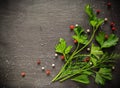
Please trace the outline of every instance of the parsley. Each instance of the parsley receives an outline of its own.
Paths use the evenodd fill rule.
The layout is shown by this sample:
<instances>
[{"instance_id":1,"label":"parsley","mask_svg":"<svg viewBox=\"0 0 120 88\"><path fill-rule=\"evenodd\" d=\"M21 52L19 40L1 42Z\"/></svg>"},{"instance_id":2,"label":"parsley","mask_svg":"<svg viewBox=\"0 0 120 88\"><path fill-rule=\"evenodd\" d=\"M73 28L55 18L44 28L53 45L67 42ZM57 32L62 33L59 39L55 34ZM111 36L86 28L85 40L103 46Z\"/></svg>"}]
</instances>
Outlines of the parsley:
<instances>
[{"instance_id":1,"label":"parsley","mask_svg":"<svg viewBox=\"0 0 120 88\"><path fill-rule=\"evenodd\" d=\"M72 47L74 46L69 45L69 46L67 45L65 40L62 38L60 38L59 43L55 46L55 50L56 52L61 54L64 55L65 59L65 63L58 74L53 78L52 82L57 81L63 82L64 81L68 79L70 79L74 81L86 84L89 84L90 82L90 81L89 77L91 76L96 80L94 81L98 84L104 85L106 80L111 80L112 78L112 66L114 66L114 63L117 57L118 59L120 56L119 54L111 53L113 52L109 53L106 51L104 51L104 48L110 48L118 43L119 38L114 34L110 34L107 40L105 37L105 32L103 31L99 32L99 28L104 22L105 21L101 18L98 18L94 12L91 6L90 5L86 5L85 10L89 18L89 23L92 27L93 28L93 32L90 38L88 38L87 34L86 34L84 29L80 26L76 26L74 29L74 33L76 33L71 37L76 40L78 41L77 46L74 47L76 48L72 50ZM85 54L81 54L82 50L83 50L89 45L91 45L91 49L89 53ZM95 39L98 44L97 44L91 40ZM82 45L82 47L79 46ZM97 33L98 32L100 33Z\"/></svg>"}]
</instances>

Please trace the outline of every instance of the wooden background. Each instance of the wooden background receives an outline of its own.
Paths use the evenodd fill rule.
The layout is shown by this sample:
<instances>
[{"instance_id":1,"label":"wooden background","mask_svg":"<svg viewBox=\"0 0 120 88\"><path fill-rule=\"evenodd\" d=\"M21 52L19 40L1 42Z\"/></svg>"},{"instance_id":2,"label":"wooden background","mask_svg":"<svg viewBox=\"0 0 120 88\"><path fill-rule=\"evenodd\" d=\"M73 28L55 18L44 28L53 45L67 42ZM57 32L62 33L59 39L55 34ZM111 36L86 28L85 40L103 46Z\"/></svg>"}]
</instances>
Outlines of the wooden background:
<instances>
[{"instance_id":1,"label":"wooden background","mask_svg":"<svg viewBox=\"0 0 120 88\"><path fill-rule=\"evenodd\" d=\"M54 57L54 47L55 45L58 41L60 37L64 38L68 43L72 45L73 41L71 37L72 33L69 30L69 25L74 24L78 24L85 28L85 29L90 28L88 22L87 16L84 11L85 4L89 4L95 9L93 10L100 9L101 11L102 12L98 15L103 18L107 17L109 21L109 22L114 21L116 24L117 29L116 34L116 35L120 36L120 10L119 1L111 0L110 1L112 4L112 8L108 11L106 4L109 0L0 0L0 88L119 88L120 78L120 61L119 59L116 63L115 71L113 73L113 80L109 82L103 87L97 86L92 79L90 85L86 85L80 84L73 82L70 80L68 80L63 83L56 82L51 84L50 82L54 76L58 73L60 69L63 64L59 57L56 59ZM46 76L46 75L41 69L42 65L43 66L47 69L51 69L51 74L50 76ZM120 51L120 42L117 47L115 49L116 53ZM20 76L21 72L26 72L26 76L23 78ZM107 26L104 28L106 32L110 32L109 26ZM36 63L39 57L41 61L41 65L37 65ZM52 62L56 64L56 68L55 66L54 70L51 66Z\"/></svg>"}]
</instances>

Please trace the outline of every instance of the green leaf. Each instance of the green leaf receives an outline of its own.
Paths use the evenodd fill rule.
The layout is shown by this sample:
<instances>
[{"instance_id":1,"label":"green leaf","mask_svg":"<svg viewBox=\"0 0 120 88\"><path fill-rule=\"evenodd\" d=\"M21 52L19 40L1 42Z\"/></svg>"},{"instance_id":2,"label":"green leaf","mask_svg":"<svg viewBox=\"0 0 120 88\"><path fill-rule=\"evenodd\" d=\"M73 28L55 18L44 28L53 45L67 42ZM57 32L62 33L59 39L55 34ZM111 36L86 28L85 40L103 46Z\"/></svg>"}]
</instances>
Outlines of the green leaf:
<instances>
[{"instance_id":1,"label":"green leaf","mask_svg":"<svg viewBox=\"0 0 120 88\"><path fill-rule=\"evenodd\" d=\"M98 65L97 64L97 59L93 57L91 57L91 60L94 66Z\"/></svg>"},{"instance_id":2,"label":"green leaf","mask_svg":"<svg viewBox=\"0 0 120 88\"><path fill-rule=\"evenodd\" d=\"M89 75L81 75L79 76L78 76L72 79L73 80L77 82L80 82L85 84L89 84L90 82L88 76Z\"/></svg>"},{"instance_id":3,"label":"green leaf","mask_svg":"<svg viewBox=\"0 0 120 88\"><path fill-rule=\"evenodd\" d=\"M97 29L98 29L98 28L104 21L104 19L97 18L93 11L92 7L89 6L91 5L86 5L85 10L85 11L88 15L90 20L91 27L92 26Z\"/></svg>"},{"instance_id":4,"label":"green leaf","mask_svg":"<svg viewBox=\"0 0 120 88\"><path fill-rule=\"evenodd\" d=\"M105 84L105 80L102 78L98 72L96 72L95 82L98 84L104 85Z\"/></svg>"},{"instance_id":5,"label":"green leaf","mask_svg":"<svg viewBox=\"0 0 120 88\"><path fill-rule=\"evenodd\" d=\"M95 15L91 6L90 5L86 5L85 7L85 11L88 15L90 19L91 18L95 16Z\"/></svg>"},{"instance_id":6,"label":"green leaf","mask_svg":"<svg viewBox=\"0 0 120 88\"><path fill-rule=\"evenodd\" d=\"M112 46L115 46L117 43L119 39L116 35L112 34L111 34L108 39L108 40L105 41L101 47L104 48L108 48Z\"/></svg>"},{"instance_id":7,"label":"green leaf","mask_svg":"<svg viewBox=\"0 0 120 88\"><path fill-rule=\"evenodd\" d=\"M96 35L96 40L100 45L101 47L103 43L104 43L105 39L105 33L103 32L99 32L97 36Z\"/></svg>"},{"instance_id":8,"label":"green leaf","mask_svg":"<svg viewBox=\"0 0 120 88\"><path fill-rule=\"evenodd\" d=\"M111 69L105 68L100 68L98 72L96 74L95 82L99 84L105 85L104 84L106 80L107 78L107 80L111 80L112 78Z\"/></svg>"},{"instance_id":9,"label":"green leaf","mask_svg":"<svg viewBox=\"0 0 120 88\"><path fill-rule=\"evenodd\" d=\"M97 28L101 25L103 24L104 20L105 19L98 19L98 21L96 27Z\"/></svg>"},{"instance_id":10,"label":"green leaf","mask_svg":"<svg viewBox=\"0 0 120 88\"><path fill-rule=\"evenodd\" d=\"M66 41L62 38L60 38L59 42L60 43L56 45L55 50L58 54L59 53L63 54L66 48Z\"/></svg>"},{"instance_id":11,"label":"green leaf","mask_svg":"<svg viewBox=\"0 0 120 88\"><path fill-rule=\"evenodd\" d=\"M93 27L96 27L97 23L97 21L93 20L91 20L90 23Z\"/></svg>"},{"instance_id":12,"label":"green leaf","mask_svg":"<svg viewBox=\"0 0 120 88\"><path fill-rule=\"evenodd\" d=\"M65 54L67 54L71 51L72 47L73 46L68 46L65 50Z\"/></svg>"},{"instance_id":13,"label":"green leaf","mask_svg":"<svg viewBox=\"0 0 120 88\"><path fill-rule=\"evenodd\" d=\"M71 36L76 40L79 42L77 43L86 44L88 42L87 37L88 36L84 33L84 29L79 26L77 26L74 30L74 31L76 35Z\"/></svg>"},{"instance_id":14,"label":"green leaf","mask_svg":"<svg viewBox=\"0 0 120 88\"><path fill-rule=\"evenodd\" d=\"M111 72L111 69L104 68L100 68L99 73L101 73L105 74Z\"/></svg>"},{"instance_id":15,"label":"green leaf","mask_svg":"<svg viewBox=\"0 0 120 88\"><path fill-rule=\"evenodd\" d=\"M96 55L94 56L98 55L102 55L103 53L103 52L100 47L96 46L93 44L92 45L91 50L91 54Z\"/></svg>"},{"instance_id":16,"label":"green leaf","mask_svg":"<svg viewBox=\"0 0 120 88\"><path fill-rule=\"evenodd\" d=\"M90 71L83 71L83 74L88 75L92 75L94 73Z\"/></svg>"},{"instance_id":17,"label":"green leaf","mask_svg":"<svg viewBox=\"0 0 120 88\"><path fill-rule=\"evenodd\" d=\"M99 73L100 74L102 75L100 76L106 79L111 80L112 78L111 69L105 68L100 68Z\"/></svg>"},{"instance_id":18,"label":"green leaf","mask_svg":"<svg viewBox=\"0 0 120 88\"><path fill-rule=\"evenodd\" d=\"M105 38L105 33L103 32L99 32L98 36L96 36L96 39L99 44L100 44L101 48L108 48L116 45L119 39L115 34L110 34L108 39L106 41Z\"/></svg>"}]
</instances>

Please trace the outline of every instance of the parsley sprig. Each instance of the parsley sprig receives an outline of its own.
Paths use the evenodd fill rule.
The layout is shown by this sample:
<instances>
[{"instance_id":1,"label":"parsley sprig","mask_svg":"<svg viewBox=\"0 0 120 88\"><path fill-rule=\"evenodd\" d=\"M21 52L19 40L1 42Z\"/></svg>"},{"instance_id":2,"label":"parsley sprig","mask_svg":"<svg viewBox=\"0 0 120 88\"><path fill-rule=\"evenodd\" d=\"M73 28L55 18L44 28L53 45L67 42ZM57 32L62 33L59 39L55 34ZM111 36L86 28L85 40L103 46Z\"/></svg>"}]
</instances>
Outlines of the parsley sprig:
<instances>
[{"instance_id":1,"label":"parsley sprig","mask_svg":"<svg viewBox=\"0 0 120 88\"><path fill-rule=\"evenodd\" d=\"M93 32L90 38L88 38L87 34L86 34L84 29L80 26L76 26L74 29L74 33L76 33L71 37L76 40L78 41L77 45L74 50L72 50L73 46L69 45L69 47L66 42L63 38L60 38L59 42L55 47L55 51L60 54L64 55L65 59L65 63L58 74L57 74L55 78L53 78L52 82L56 81L60 81L60 82L64 81L68 79L70 79L74 81L79 82L86 84L88 84L90 83L89 76L91 76L96 80L94 81L98 84L104 85L106 80L111 80L112 78L112 66L114 66L115 59L119 57L120 57L120 55L112 53L109 53L103 49L108 48L110 48L116 45L119 39L114 33L110 34L108 39L105 38L105 32L101 31L102 32L98 32L99 27L104 23L104 19L100 18L97 17L92 8L90 5L86 5L85 10L89 18L89 22L92 27L93 31L92 29ZM89 45L91 45L91 49L89 54L84 54L80 53ZM94 38L98 44L97 44L92 41Z\"/></svg>"}]
</instances>

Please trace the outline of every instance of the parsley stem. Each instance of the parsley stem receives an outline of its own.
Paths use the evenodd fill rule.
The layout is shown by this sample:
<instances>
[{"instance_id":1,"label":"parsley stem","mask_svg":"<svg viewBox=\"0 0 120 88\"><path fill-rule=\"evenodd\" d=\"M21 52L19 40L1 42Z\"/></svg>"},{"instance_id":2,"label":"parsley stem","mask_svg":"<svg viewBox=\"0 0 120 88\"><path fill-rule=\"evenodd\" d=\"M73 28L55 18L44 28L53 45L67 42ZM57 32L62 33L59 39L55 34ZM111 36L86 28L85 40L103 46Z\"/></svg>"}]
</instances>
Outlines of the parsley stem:
<instances>
[{"instance_id":1,"label":"parsley stem","mask_svg":"<svg viewBox=\"0 0 120 88\"><path fill-rule=\"evenodd\" d=\"M80 44L78 42L78 44L75 50L71 56L70 57L65 64L61 69L59 73L57 74L55 78L53 78L52 82L56 81L57 79L61 74L64 70L65 68L71 60L72 57L73 59L74 54L78 49Z\"/></svg>"},{"instance_id":2,"label":"parsley stem","mask_svg":"<svg viewBox=\"0 0 120 88\"><path fill-rule=\"evenodd\" d=\"M76 54L83 50L84 48L90 44L94 37L95 33L97 29L96 29L92 31L94 32L93 33L90 39L87 43L88 44L86 44L80 49L76 52L74 53Z\"/></svg>"},{"instance_id":3,"label":"parsley stem","mask_svg":"<svg viewBox=\"0 0 120 88\"><path fill-rule=\"evenodd\" d=\"M61 68L60 72L56 76L55 78L53 78L52 82L56 81L57 79L62 73L65 70L65 67L68 65L69 62L73 59L74 55L78 54L80 51L82 51L86 46L88 46L91 42L93 39L96 31L97 29L95 29L93 28L93 33L89 41L87 42L87 44L84 45L82 48L78 50L80 44L78 43L78 44L74 52L72 54L63 67ZM78 51L77 51L78 50ZM68 77L67 78L68 78Z\"/></svg>"},{"instance_id":4,"label":"parsley stem","mask_svg":"<svg viewBox=\"0 0 120 88\"><path fill-rule=\"evenodd\" d=\"M75 58L83 56L91 56L88 54L79 54L81 55L76 55L72 58Z\"/></svg>"}]
</instances>

